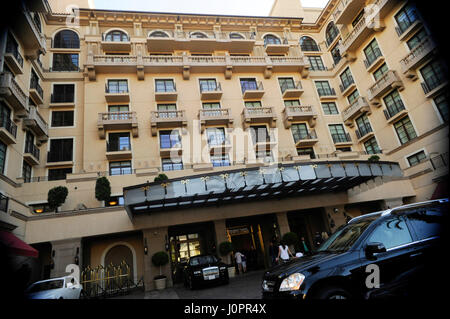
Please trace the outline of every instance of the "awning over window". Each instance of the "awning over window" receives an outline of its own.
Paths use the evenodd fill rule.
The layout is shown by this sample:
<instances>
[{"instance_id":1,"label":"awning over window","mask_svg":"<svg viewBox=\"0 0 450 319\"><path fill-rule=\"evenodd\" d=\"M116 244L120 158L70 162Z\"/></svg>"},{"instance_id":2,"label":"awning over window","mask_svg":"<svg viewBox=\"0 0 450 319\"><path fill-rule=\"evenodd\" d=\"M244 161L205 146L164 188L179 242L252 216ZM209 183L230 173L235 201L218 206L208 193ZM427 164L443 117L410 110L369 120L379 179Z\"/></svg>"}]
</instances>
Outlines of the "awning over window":
<instances>
[{"instance_id":1,"label":"awning over window","mask_svg":"<svg viewBox=\"0 0 450 319\"><path fill-rule=\"evenodd\" d=\"M32 257L37 258L39 254L38 251L18 238L13 234L9 232L4 231L0 231L0 242L8 248L13 255Z\"/></svg>"},{"instance_id":2,"label":"awning over window","mask_svg":"<svg viewBox=\"0 0 450 319\"><path fill-rule=\"evenodd\" d=\"M219 206L228 203L306 195L320 193L344 191L376 177L401 177L403 174L398 164L394 162L338 161L328 162L324 161L311 163L297 163L286 165L278 165L256 168L246 168L238 170L223 171L174 179L163 182L156 182L127 187L123 189L125 208L131 219L138 215L159 211L206 206L210 205Z\"/></svg>"}]
</instances>

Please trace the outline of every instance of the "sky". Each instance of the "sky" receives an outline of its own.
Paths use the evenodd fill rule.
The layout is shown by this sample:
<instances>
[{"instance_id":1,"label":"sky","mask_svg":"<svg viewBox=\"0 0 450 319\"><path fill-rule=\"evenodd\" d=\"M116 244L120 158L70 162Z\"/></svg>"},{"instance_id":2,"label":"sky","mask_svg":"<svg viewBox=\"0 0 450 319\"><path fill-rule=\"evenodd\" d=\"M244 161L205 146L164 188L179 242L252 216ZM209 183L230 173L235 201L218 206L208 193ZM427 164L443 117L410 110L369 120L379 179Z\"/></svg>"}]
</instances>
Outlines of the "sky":
<instances>
[{"instance_id":1,"label":"sky","mask_svg":"<svg viewBox=\"0 0 450 319\"><path fill-rule=\"evenodd\" d=\"M161 12L184 13L211 14L233 15L256 16L268 16L274 1L275 0L94 0L95 8L100 9L139 11ZM324 7L329 0L301 0L303 7Z\"/></svg>"}]
</instances>

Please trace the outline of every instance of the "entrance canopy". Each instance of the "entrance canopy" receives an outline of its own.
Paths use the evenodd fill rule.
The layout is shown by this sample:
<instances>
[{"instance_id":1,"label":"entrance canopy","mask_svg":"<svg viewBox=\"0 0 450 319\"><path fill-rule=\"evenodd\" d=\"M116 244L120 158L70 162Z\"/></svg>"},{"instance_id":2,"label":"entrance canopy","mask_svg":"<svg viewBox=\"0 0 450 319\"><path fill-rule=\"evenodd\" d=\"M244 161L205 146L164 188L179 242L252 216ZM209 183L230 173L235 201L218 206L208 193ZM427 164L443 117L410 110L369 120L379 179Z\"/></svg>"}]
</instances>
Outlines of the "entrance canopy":
<instances>
[{"instance_id":1,"label":"entrance canopy","mask_svg":"<svg viewBox=\"0 0 450 319\"><path fill-rule=\"evenodd\" d=\"M236 170L223 171L168 180L163 182L156 182L127 187L123 189L125 208L130 217L147 214L152 212L213 205L217 206L244 201L270 199L330 192L344 191L376 177L399 177L403 175L398 163L392 162L344 161L324 162L304 163L247 168Z\"/></svg>"},{"instance_id":2,"label":"entrance canopy","mask_svg":"<svg viewBox=\"0 0 450 319\"><path fill-rule=\"evenodd\" d=\"M14 255L30 257L38 258L38 251L24 242L18 238L13 234L9 232L4 231L0 231L0 242L7 247L8 250Z\"/></svg>"}]
</instances>

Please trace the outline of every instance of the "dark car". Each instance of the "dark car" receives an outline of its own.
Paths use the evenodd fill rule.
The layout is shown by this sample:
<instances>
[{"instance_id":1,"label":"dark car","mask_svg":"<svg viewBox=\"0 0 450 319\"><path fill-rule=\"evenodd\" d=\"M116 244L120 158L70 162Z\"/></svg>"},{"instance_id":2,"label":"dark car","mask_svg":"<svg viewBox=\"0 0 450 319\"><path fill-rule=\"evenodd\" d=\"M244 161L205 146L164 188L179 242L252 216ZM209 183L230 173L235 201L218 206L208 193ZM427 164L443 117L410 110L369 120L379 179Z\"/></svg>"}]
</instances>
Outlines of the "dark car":
<instances>
[{"instance_id":1,"label":"dark car","mask_svg":"<svg viewBox=\"0 0 450 319\"><path fill-rule=\"evenodd\" d=\"M193 289L198 286L204 284L216 283L218 282L225 283L229 283L229 278L227 269L227 265L214 255L200 255L191 257L184 268L184 283L186 287Z\"/></svg>"},{"instance_id":2,"label":"dark car","mask_svg":"<svg viewBox=\"0 0 450 319\"><path fill-rule=\"evenodd\" d=\"M380 298L395 296L421 296L433 293L435 284L442 281L439 276L446 275L436 270L441 269L445 253L442 237L447 233L443 229L448 220L448 198L402 206L384 211L360 216L353 219L336 231L311 255L292 260L286 263L272 268L263 275L262 290L263 298L336 299Z\"/></svg>"}]
</instances>

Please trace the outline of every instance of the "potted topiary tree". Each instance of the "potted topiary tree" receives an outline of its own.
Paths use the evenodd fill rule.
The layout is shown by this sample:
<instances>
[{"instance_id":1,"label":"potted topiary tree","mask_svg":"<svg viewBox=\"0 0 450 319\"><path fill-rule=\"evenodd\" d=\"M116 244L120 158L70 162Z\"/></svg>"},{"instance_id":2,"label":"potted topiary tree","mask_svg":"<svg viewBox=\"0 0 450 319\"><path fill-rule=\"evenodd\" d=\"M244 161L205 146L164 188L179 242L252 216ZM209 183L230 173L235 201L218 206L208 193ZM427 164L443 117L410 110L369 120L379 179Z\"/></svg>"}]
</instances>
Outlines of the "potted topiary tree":
<instances>
[{"instance_id":1,"label":"potted topiary tree","mask_svg":"<svg viewBox=\"0 0 450 319\"><path fill-rule=\"evenodd\" d=\"M154 277L154 281L156 289L158 290L162 290L166 288L166 279L167 279L166 275L162 275L162 266L166 265L168 263L169 259L169 258L168 254L164 251L159 251L161 252L156 252L152 257L152 262L154 266L159 267L160 267L160 273L159 275Z\"/></svg>"},{"instance_id":2,"label":"potted topiary tree","mask_svg":"<svg viewBox=\"0 0 450 319\"><path fill-rule=\"evenodd\" d=\"M299 239L296 233L292 232L287 232L289 233L285 233L282 237L282 242L283 242L287 245L288 245L292 253L295 254L292 248L293 246L295 250L298 250Z\"/></svg>"},{"instance_id":3,"label":"potted topiary tree","mask_svg":"<svg viewBox=\"0 0 450 319\"><path fill-rule=\"evenodd\" d=\"M368 158L368 162L378 162L380 158L378 155L373 155Z\"/></svg>"},{"instance_id":4,"label":"potted topiary tree","mask_svg":"<svg viewBox=\"0 0 450 319\"><path fill-rule=\"evenodd\" d=\"M56 213L58 208L59 207L64 203L66 199L68 194L68 190L67 187L62 186L58 186L53 188L48 191L48 196L47 201L50 208L55 210Z\"/></svg>"},{"instance_id":5,"label":"potted topiary tree","mask_svg":"<svg viewBox=\"0 0 450 319\"><path fill-rule=\"evenodd\" d=\"M231 253L234 249L232 243L228 241L223 241L225 242L220 243L219 247L219 251L221 255L222 256L226 256L227 260L228 268L228 273L230 278L235 276L235 267L231 260Z\"/></svg>"},{"instance_id":6,"label":"potted topiary tree","mask_svg":"<svg viewBox=\"0 0 450 319\"><path fill-rule=\"evenodd\" d=\"M155 177L154 181L156 182L160 182L168 180L168 178L166 174L160 174L156 177Z\"/></svg>"},{"instance_id":7,"label":"potted topiary tree","mask_svg":"<svg viewBox=\"0 0 450 319\"><path fill-rule=\"evenodd\" d=\"M111 195L111 188L109 180L105 177L101 177L97 179L95 189L95 195L96 199L100 201L104 204L104 202L109 200Z\"/></svg>"}]
</instances>

